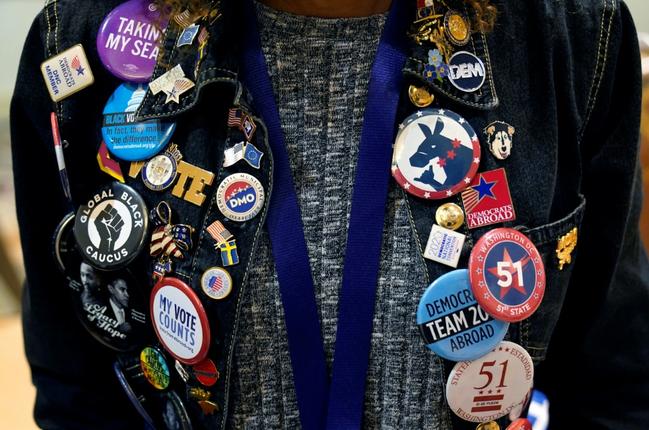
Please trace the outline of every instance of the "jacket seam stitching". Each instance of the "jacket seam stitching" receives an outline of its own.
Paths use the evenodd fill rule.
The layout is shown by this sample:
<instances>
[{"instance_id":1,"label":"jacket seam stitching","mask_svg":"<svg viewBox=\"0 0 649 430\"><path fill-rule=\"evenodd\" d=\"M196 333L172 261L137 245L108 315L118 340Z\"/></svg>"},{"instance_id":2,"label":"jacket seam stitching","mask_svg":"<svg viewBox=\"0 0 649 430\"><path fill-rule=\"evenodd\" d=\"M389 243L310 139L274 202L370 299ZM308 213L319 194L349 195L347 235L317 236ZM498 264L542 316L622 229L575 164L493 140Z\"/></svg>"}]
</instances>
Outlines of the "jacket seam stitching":
<instances>
[{"instance_id":1,"label":"jacket seam stitching","mask_svg":"<svg viewBox=\"0 0 649 430\"><path fill-rule=\"evenodd\" d=\"M487 73L493 101L497 104L498 96L497 98L495 83L493 79L493 71L491 65L491 61L488 48L488 44L484 32L480 32L483 43L483 49L486 61L486 68L488 69L488 73Z\"/></svg>"},{"instance_id":2,"label":"jacket seam stitching","mask_svg":"<svg viewBox=\"0 0 649 430\"><path fill-rule=\"evenodd\" d=\"M50 8L49 4L47 5L46 5L44 9L46 22L47 24L47 31L46 38L45 42L46 56L49 57L51 56L50 43L49 44L51 31L50 14Z\"/></svg>"},{"instance_id":3,"label":"jacket seam stitching","mask_svg":"<svg viewBox=\"0 0 649 430\"><path fill-rule=\"evenodd\" d=\"M460 98L441 88L437 86L434 86L438 91L447 97L459 103L471 106L471 107L483 109L494 105L494 103L482 104L473 102ZM411 68L407 67L403 70L419 77L419 74ZM421 60L417 59L412 60L422 65L425 65Z\"/></svg>"},{"instance_id":4,"label":"jacket seam stitching","mask_svg":"<svg viewBox=\"0 0 649 430\"><path fill-rule=\"evenodd\" d=\"M161 61L157 61L152 76L157 76L157 74L162 68L162 63ZM143 100L141 104L141 106L146 106L147 102L147 101L152 93L149 88L148 89ZM169 55L169 59L173 58L174 53L176 49L176 43L174 43L173 47ZM164 40L166 40L166 33L168 29L168 26L166 30L165 28L164 36ZM140 117L143 118L145 117Z\"/></svg>"},{"instance_id":5,"label":"jacket seam stitching","mask_svg":"<svg viewBox=\"0 0 649 430\"><path fill-rule=\"evenodd\" d=\"M232 372L232 364L234 353L235 340L240 318L239 317L241 309L246 284L247 286L249 272L258 243L260 230L265 222L265 218L270 206L270 198L272 193L273 183L273 177L274 163L272 157L269 157L270 163L268 171L268 196L266 208L256 230L249 260L243 277L241 290L237 300L234 326L230 338L230 347L228 353L228 358L227 367L228 371L226 375L225 390L227 394L224 399L224 403L222 423L222 428L225 428L227 421L227 417L229 405L229 398L230 384ZM268 133L263 122L258 122L264 129L266 137L268 138ZM253 119L261 119L253 115Z\"/></svg>"},{"instance_id":6,"label":"jacket seam stitching","mask_svg":"<svg viewBox=\"0 0 649 430\"><path fill-rule=\"evenodd\" d=\"M401 189L401 193L402 197L405 201L407 211L409 220L411 225L412 233L414 234L416 242L419 248L420 252L421 260L424 266L425 275L427 285L430 283L430 277L427 263L423 256L424 254L424 250L422 247L417 227L413 217L408 197L403 189Z\"/></svg>"},{"instance_id":7,"label":"jacket seam stitching","mask_svg":"<svg viewBox=\"0 0 649 430\"><path fill-rule=\"evenodd\" d=\"M185 111L189 109L194 106L197 102L197 97L194 96L191 102L181 108L175 109L165 114L165 116L176 115ZM200 82L200 86L197 88L201 88L206 85L213 82L221 81L226 82L232 79L228 77L214 77ZM152 118L158 118L162 115L153 113L151 114L140 115L137 117L141 119ZM232 72L225 69L215 67L204 70L203 73L206 73L213 70L218 71L226 72L232 74ZM150 91L148 91L142 104L143 107L146 103L148 97L149 98ZM195 93L199 90L196 88ZM151 103L155 105L155 102Z\"/></svg>"},{"instance_id":8,"label":"jacket seam stitching","mask_svg":"<svg viewBox=\"0 0 649 430\"><path fill-rule=\"evenodd\" d=\"M579 133L578 142L578 146L580 146L587 127L589 123L596 104L598 100L599 92L606 69L610 40L610 36L613 19L613 13L615 10L615 0L611 0L611 8L605 30L606 15L609 7L608 0L604 0L604 4L601 21L597 55L597 62L594 75L589 94L586 110L586 118Z\"/></svg>"}]
</instances>

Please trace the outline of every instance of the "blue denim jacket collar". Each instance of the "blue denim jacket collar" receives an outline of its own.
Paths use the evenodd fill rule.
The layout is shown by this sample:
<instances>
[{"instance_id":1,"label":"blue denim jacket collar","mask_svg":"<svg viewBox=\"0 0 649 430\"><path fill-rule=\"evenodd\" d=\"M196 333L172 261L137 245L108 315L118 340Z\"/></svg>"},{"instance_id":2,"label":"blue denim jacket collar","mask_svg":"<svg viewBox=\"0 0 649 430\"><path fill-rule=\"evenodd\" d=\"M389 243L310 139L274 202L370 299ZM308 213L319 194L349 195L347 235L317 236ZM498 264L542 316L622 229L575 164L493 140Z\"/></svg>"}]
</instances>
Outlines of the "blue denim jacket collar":
<instances>
[{"instance_id":1,"label":"blue denim jacket collar","mask_svg":"<svg viewBox=\"0 0 649 430\"><path fill-rule=\"evenodd\" d=\"M237 79L238 69L236 50L236 45L228 42L232 38L223 36L233 30L227 23L225 17L234 12L227 2L222 15L211 23L205 23L205 28L208 32L208 38L203 57L199 59L197 49L194 45L178 47L178 41L184 30L172 18L164 34L164 39L161 45L163 55L159 58L153 74L152 80L157 78L176 65L180 65L188 78L195 82L195 86L181 96L179 103L167 103L164 93L153 95L151 91L147 91L145 98L138 110L137 117L142 120L147 119L173 117L191 110L197 103L203 90L212 84L219 83L227 83L238 87L235 96L235 101L239 99L242 91Z\"/></svg>"},{"instance_id":2,"label":"blue denim jacket collar","mask_svg":"<svg viewBox=\"0 0 649 430\"><path fill-rule=\"evenodd\" d=\"M237 47L239 39L236 35L237 28L227 22L238 22L233 17L242 19L240 10L231 2L225 2L222 16L206 27L209 35L204 57L198 61L196 49L192 46L178 47L177 43L183 29L171 19L163 43L163 56L159 60L152 79L157 78L176 65L181 65L187 76L195 82L195 86L181 98L180 103L165 103L165 97L163 93L154 96L149 90L137 113L139 119L146 119L171 117L191 110L196 104L204 88L214 83L224 83L237 84L238 88L235 99L239 99L242 91L238 81L238 57ZM483 61L485 68L485 83L477 92L464 92L452 86L447 79L428 82L424 77L424 71L427 61L429 47L411 42L411 54L403 70L405 76L419 82L423 85L431 85L437 94L464 108L483 110L491 110L498 106L499 102L494 81L486 34L481 32L475 34L464 50L471 52ZM413 21L415 8L413 3Z\"/></svg>"}]
</instances>

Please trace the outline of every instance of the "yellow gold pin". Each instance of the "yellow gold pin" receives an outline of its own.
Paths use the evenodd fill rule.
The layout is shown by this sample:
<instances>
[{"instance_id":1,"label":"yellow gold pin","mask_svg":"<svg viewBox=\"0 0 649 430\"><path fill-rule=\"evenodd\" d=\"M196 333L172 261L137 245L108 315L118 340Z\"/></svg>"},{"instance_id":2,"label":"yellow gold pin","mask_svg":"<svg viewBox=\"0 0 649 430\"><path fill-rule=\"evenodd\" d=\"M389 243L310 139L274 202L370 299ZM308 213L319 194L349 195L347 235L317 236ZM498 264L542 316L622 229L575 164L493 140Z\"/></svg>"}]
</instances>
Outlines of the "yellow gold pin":
<instances>
[{"instance_id":1,"label":"yellow gold pin","mask_svg":"<svg viewBox=\"0 0 649 430\"><path fill-rule=\"evenodd\" d=\"M556 253L559 263L559 270L563 270L564 264L570 264L572 260L572 253L576 247L578 238L578 229L575 227L569 232L563 236L559 239L557 244Z\"/></svg>"}]
</instances>

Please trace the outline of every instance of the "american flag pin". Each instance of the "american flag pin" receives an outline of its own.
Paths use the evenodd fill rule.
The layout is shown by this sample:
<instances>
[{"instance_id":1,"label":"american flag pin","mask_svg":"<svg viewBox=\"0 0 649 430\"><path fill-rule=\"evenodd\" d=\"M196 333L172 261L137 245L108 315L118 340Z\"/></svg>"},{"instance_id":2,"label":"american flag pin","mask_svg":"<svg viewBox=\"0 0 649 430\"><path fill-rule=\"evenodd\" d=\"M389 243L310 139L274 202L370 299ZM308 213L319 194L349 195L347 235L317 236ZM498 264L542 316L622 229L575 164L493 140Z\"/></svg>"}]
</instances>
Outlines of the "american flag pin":
<instances>
[{"instance_id":1,"label":"american flag pin","mask_svg":"<svg viewBox=\"0 0 649 430\"><path fill-rule=\"evenodd\" d=\"M231 276L224 268L218 267L213 267L206 270L201 277L201 286L205 294L210 298L216 300L222 300L229 296L232 290L233 284Z\"/></svg>"}]
</instances>

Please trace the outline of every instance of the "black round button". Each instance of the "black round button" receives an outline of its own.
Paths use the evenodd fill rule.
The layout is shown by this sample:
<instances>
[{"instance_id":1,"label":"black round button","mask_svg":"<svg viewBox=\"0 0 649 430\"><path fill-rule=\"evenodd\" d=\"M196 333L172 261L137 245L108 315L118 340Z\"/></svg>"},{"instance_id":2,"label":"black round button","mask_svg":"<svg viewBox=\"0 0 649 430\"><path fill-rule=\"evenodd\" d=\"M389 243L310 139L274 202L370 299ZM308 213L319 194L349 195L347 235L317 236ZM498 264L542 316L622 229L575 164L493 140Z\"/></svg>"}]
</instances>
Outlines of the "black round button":
<instances>
[{"instance_id":1,"label":"black round button","mask_svg":"<svg viewBox=\"0 0 649 430\"><path fill-rule=\"evenodd\" d=\"M146 342L149 320L145 299L139 282L131 272L126 269L108 272L99 270L81 258L77 250L66 257L66 270L67 286L72 298L73 307L84 328L99 341L110 348L119 351L130 351L142 345Z\"/></svg>"},{"instance_id":2,"label":"black round button","mask_svg":"<svg viewBox=\"0 0 649 430\"><path fill-rule=\"evenodd\" d=\"M118 182L114 182L102 188L92 195L89 200L79 207L74 224L74 235L82 256L93 266L105 270L117 270L126 266L135 259L144 246L147 233L148 221L148 212L143 199L134 189Z\"/></svg>"}]
</instances>

